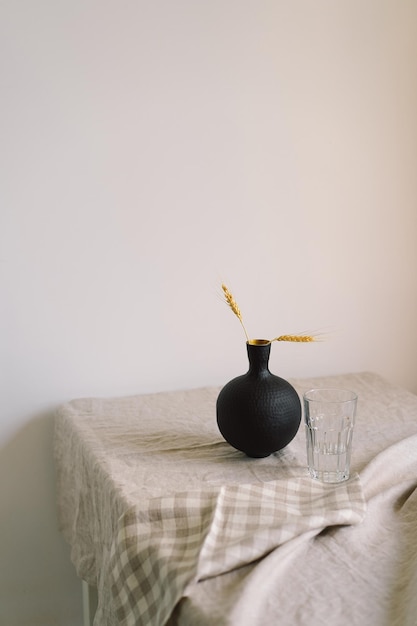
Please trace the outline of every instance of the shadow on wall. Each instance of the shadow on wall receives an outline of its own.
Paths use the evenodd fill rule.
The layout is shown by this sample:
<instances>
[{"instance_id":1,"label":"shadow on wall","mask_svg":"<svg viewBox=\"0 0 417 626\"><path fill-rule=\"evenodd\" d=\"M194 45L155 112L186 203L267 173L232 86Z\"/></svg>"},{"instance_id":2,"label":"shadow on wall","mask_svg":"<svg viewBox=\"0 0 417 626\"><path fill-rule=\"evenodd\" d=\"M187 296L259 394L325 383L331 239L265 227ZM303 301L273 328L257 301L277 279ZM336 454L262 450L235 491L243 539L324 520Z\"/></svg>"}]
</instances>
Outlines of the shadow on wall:
<instances>
[{"instance_id":1,"label":"shadow on wall","mask_svg":"<svg viewBox=\"0 0 417 626\"><path fill-rule=\"evenodd\" d=\"M55 487L53 457L53 410L33 417L0 452L0 535L2 539L0 546L0 623L10 626L34 626L38 624L44 626L71 625L81 623L81 608L80 585L69 559L69 548L58 531L55 504ZM79 597L79 605L73 601Z\"/></svg>"}]
</instances>

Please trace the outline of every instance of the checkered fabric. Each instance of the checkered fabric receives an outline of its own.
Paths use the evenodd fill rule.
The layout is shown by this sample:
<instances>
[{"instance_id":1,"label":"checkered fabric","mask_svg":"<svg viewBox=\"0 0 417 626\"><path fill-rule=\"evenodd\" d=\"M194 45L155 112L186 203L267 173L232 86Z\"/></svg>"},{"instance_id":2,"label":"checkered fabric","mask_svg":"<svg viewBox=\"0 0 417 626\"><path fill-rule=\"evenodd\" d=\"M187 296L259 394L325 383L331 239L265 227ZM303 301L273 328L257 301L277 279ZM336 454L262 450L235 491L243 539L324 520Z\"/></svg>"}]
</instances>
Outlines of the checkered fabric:
<instances>
[{"instance_id":1,"label":"checkered fabric","mask_svg":"<svg viewBox=\"0 0 417 626\"><path fill-rule=\"evenodd\" d=\"M145 507L132 507L120 518L118 535L112 547L110 567L110 584L117 623L121 626L163 626L190 582L194 582L223 573L261 558L282 544L303 533L319 532L328 526L360 523L365 516L365 503L358 475L346 482L336 485L323 484L308 477L302 477L255 484L227 485L216 489L185 492L151 499Z\"/></svg>"}]
</instances>

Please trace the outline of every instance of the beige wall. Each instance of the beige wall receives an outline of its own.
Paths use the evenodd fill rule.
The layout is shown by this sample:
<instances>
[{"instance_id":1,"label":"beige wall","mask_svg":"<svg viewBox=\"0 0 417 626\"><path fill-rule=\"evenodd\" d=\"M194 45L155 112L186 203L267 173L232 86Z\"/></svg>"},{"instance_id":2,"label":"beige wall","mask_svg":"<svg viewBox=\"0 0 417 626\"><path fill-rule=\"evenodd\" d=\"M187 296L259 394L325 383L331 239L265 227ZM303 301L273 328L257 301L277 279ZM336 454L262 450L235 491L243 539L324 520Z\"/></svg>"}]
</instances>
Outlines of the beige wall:
<instances>
[{"instance_id":1,"label":"beige wall","mask_svg":"<svg viewBox=\"0 0 417 626\"><path fill-rule=\"evenodd\" d=\"M1 286L0 559L0 622L12 626L74 626L80 623L79 587L63 542L56 529L51 449L53 409L60 403L77 396L126 394L223 383L246 368L244 336L236 319L219 300L222 279L234 291L250 334L259 338L306 330L327 332L326 341L311 345L274 345L270 369L287 378L371 369L417 393L417 245L417 3L412 0L194 1L24 1L6 0L1 3L1 176L0 273Z\"/></svg>"}]
</instances>

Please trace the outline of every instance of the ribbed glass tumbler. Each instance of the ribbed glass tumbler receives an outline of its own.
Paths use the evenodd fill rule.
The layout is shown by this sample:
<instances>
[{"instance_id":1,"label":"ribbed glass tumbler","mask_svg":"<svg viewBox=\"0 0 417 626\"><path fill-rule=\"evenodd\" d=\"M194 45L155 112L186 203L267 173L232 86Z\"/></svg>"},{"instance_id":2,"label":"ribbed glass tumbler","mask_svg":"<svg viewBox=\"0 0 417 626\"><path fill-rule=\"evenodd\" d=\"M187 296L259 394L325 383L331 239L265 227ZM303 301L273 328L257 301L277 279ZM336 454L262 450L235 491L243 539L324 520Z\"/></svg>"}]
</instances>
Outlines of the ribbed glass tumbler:
<instances>
[{"instance_id":1,"label":"ribbed glass tumbler","mask_svg":"<svg viewBox=\"0 0 417 626\"><path fill-rule=\"evenodd\" d=\"M308 470L312 478L328 483L337 483L348 479L350 475L350 467L353 433L357 403L357 395L352 391L344 389L330 388L317 389L306 391L303 396L304 404L304 418L306 433L307 457Z\"/></svg>"}]
</instances>

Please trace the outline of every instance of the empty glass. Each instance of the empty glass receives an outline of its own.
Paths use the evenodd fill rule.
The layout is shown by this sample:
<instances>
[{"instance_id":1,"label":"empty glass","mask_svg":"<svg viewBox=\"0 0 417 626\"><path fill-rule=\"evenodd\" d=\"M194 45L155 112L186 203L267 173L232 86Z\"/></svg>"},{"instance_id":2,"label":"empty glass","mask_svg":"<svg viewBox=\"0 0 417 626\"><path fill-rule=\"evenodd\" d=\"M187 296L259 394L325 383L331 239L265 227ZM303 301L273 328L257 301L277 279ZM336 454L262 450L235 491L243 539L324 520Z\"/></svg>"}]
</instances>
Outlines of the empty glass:
<instances>
[{"instance_id":1,"label":"empty glass","mask_svg":"<svg viewBox=\"0 0 417 626\"><path fill-rule=\"evenodd\" d=\"M337 483L348 479L350 474L350 465L353 433L357 402L357 396L354 392L344 389L328 388L310 390L303 394L304 406L304 417L306 432L307 456L308 467L311 477L327 483Z\"/></svg>"}]
</instances>

